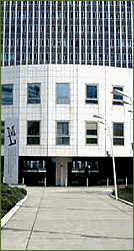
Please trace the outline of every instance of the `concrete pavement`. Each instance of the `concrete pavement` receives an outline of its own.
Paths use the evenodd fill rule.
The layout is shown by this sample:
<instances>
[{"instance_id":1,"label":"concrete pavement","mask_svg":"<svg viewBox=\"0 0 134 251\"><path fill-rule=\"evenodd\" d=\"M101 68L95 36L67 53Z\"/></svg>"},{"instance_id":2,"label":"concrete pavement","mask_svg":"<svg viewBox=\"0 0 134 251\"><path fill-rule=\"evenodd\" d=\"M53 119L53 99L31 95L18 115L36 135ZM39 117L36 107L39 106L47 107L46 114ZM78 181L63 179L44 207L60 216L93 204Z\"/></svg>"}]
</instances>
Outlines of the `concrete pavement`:
<instances>
[{"instance_id":1,"label":"concrete pavement","mask_svg":"<svg viewBox=\"0 0 134 251\"><path fill-rule=\"evenodd\" d=\"M28 198L20 208L7 223L1 231L1 250L133 250L133 209L131 206L124 204L109 197L108 194L111 188L103 187L91 187L87 188L79 187L75 188L67 187L26 187L28 194Z\"/></svg>"}]
</instances>

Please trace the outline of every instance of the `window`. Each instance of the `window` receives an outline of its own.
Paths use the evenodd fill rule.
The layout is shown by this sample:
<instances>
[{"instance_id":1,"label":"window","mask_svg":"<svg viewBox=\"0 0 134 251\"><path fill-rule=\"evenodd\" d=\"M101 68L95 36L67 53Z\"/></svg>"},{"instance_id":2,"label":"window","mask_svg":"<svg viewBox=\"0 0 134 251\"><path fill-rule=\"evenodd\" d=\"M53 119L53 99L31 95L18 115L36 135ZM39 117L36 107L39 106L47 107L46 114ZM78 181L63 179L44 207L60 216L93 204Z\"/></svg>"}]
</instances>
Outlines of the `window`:
<instances>
[{"instance_id":1,"label":"window","mask_svg":"<svg viewBox=\"0 0 134 251\"><path fill-rule=\"evenodd\" d=\"M27 145L39 145L40 143L40 122L38 121L28 121L27 134Z\"/></svg>"},{"instance_id":2,"label":"window","mask_svg":"<svg viewBox=\"0 0 134 251\"><path fill-rule=\"evenodd\" d=\"M113 145L124 145L124 123L113 123Z\"/></svg>"},{"instance_id":3,"label":"window","mask_svg":"<svg viewBox=\"0 0 134 251\"><path fill-rule=\"evenodd\" d=\"M46 39L46 46L49 46L49 39Z\"/></svg>"},{"instance_id":4,"label":"window","mask_svg":"<svg viewBox=\"0 0 134 251\"><path fill-rule=\"evenodd\" d=\"M41 39L40 42L40 46L44 46L44 39Z\"/></svg>"},{"instance_id":5,"label":"window","mask_svg":"<svg viewBox=\"0 0 134 251\"><path fill-rule=\"evenodd\" d=\"M66 47L67 47L68 41L65 37L63 40L63 46Z\"/></svg>"},{"instance_id":6,"label":"window","mask_svg":"<svg viewBox=\"0 0 134 251\"><path fill-rule=\"evenodd\" d=\"M16 40L16 45L19 46L20 46L20 39L18 37Z\"/></svg>"},{"instance_id":7,"label":"window","mask_svg":"<svg viewBox=\"0 0 134 251\"><path fill-rule=\"evenodd\" d=\"M28 84L28 97L27 95L28 102L27 100L28 104L39 104L40 102L40 84L32 83L34 84Z\"/></svg>"},{"instance_id":8,"label":"window","mask_svg":"<svg viewBox=\"0 0 134 251\"><path fill-rule=\"evenodd\" d=\"M1 88L1 105L13 105L13 84L9 84L5 85L2 85Z\"/></svg>"},{"instance_id":9,"label":"window","mask_svg":"<svg viewBox=\"0 0 134 251\"><path fill-rule=\"evenodd\" d=\"M69 145L69 122L57 122L57 128L56 141L56 145Z\"/></svg>"},{"instance_id":10,"label":"window","mask_svg":"<svg viewBox=\"0 0 134 251\"><path fill-rule=\"evenodd\" d=\"M61 43L61 39L59 38L58 37L57 46L60 47Z\"/></svg>"},{"instance_id":11,"label":"window","mask_svg":"<svg viewBox=\"0 0 134 251\"><path fill-rule=\"evenodd\" d=\"M83 24L81 27L81 31L84 32L85 30L85 26Z\"/></svg>"},{"instance_id":12,"label":"window","mask_svg":"<svg viewBox=\"0 0 134 251\"><path fill-rule=\"evenodd\" d=\"M77 24L75 27L75 32L79 32L79 26Z\"/></svg>"},{"instance_id":13,"label":"window","mask_svg":"<svg viewBox=\"0 0 134 251\"><path fill-rule=\"evenodd\" d=\"M4 141L5 134L5 121L1 121L1 145L5 145L4 144L5 139Z\"/></svg>"},{"instance_id":14,"label":"window","mask_svg":"<svg viewBox=\"0 0 134 251\"><path fill-rule=\"evenodd\" d=\"M70 104L70 95L69 84L57 84L56 88L56 92L57 98L56 96L57 102L57 104Z\"/></svg>"},{"instance_id":15,"label":"window","mask_svg":"<svg viewBox=\"0 0 134 251\"><path fill-rule=\"evenodd\" d=\"M121 94L116 93L118 94L113 94L113 105L123 105L123 95ZM113 87L113 93L114 91L114 90L118 90L122 92L123 92L123 87Z\"/></svg>"},{"instance_id":16,"label":"window","mask_svg":"<svg viewBox=\"0 0 134 251\"><path fill-rule=\"evenodd\" d=\"M85 54L81 54L81 59L82 61L85 60Z\"/></svg>"},{"instance_id":17,"label":"window","mask_svg":"<svg viewBox=\"0 0 134 251\"><path fill-rule=\"evenodd\" d=\"M34 46L37 46L38 44L38 40L36 39L34 39Z\"/></svg>"},{"instance_id":18,"label":"window","mask_svg":"<svg viewBox=\"0 0 134 251\"><path fill-rule=\"evenodd\" d=\"M98 135L96 134L98 134L97 130L98 132L97 123L91 122L86 122L86 143L87 145L92 144L98 144Z\"/></svg>"},{"instance_id":19,"label":"window","mask_svg":"<svg viewBox=\"0 0 134 251\"><path fill-rule=\"evenodd\" d=\"M52 46L55 47L56 45L56 39L52 39Z\"/></svg>"},{"instance_id":20,"label":"window","mask_svg":"<svg viewBox=\"0 0 134 251\"><path fill-rule=\"evenodd\" d=\"M98 104L98 98L97 89L97 85L86 85L86 103L89 104Z\"/></svg>"},{"instance_id":21,"label":"window","mask_svg":"<svg viewBox=\"0 0 134 251\"><path fill-rule=\"evenodd\" d=\"M83 48L85 44L85 40L83 39L81 39L81 45Z\"/></svg>"},{"instance_id":22,"label":"window","mask_svg":"<svg viewBox=\"0 0 134 251\"><path fill-rule=\"evenodd\" d=\"M85 13L83 12L81 12L81 18L85 18Z\"/></svg>"},{"instance_id":23,"label":"window","mask_svg":"<svg viewBox=\"0 0 134 251\"><path fill-rule=\"evenodd\" d=\"M57 56L59 62L61 59L61 54L59 54Z\"/></svg>"},{"instance_id":24,"label":"window","mask_svg":"<svg viewBox=\"0 0 134 251\"><path fill-rule=\"evenodd\" d=\"M73 61L73 54L69 54L69 60L72 61Z\"/></svg>"},{"instance_id":25,"label":"window","mask_svg":"<svg viewBox=\"0 0 134 251\"><path fill-rule=\"evenodd\" d=\"M38 26L36 24L34 27L35 32L39 31L38 30Z\"/></svg>"}]
</instances>

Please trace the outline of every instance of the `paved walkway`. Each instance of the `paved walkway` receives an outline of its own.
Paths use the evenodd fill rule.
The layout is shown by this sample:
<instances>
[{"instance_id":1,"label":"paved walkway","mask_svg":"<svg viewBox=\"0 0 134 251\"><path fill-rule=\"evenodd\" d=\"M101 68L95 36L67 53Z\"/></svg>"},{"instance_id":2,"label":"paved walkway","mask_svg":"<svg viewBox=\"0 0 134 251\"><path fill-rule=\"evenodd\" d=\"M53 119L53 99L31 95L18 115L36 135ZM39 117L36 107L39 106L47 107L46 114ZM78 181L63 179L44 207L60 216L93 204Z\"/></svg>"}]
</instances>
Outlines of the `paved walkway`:
<instances>
[{"instance_id":1,"label":"paved walkway","mask_svg":"<svg viewBox=\"0 0 134 251\"><path fill-rule=\"evenodd\" d=\"M28 194L28 198L20 208L8 222L2 230L1 233L1 250L133 250L133 208L130 206L115 200L108 196L109 189L92 187L88 188L70 188L72 187L64 188L60 188L56 187L52 188L36 187L27 187Z\"/></svg>"}]
</instances>

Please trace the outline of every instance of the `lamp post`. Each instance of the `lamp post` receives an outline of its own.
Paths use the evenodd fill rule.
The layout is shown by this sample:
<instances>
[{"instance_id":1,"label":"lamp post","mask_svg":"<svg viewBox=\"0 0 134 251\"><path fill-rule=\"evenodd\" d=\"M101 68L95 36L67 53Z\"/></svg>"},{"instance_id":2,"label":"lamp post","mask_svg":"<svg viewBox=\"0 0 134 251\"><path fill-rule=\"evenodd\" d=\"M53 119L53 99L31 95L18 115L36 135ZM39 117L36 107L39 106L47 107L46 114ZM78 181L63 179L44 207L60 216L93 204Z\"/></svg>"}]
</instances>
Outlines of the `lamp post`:
<instances>
[{"instance_id":1,"label":"lamp post","mask_svg":"<svg viewBox=\"0 0 134 251\"><path fill-rule=\"evenodd\" d=\"M115 199L118 200L117 187L116 175L115 164L115 160L113 150L113 139L108 123L106 117L104 117L97 115L93 115L94 118L105 119L106 123L108 127L109 132L111 141L111 144L112 158L113 167L114 181L115 195Z\"/></svg>"}]
</instances>

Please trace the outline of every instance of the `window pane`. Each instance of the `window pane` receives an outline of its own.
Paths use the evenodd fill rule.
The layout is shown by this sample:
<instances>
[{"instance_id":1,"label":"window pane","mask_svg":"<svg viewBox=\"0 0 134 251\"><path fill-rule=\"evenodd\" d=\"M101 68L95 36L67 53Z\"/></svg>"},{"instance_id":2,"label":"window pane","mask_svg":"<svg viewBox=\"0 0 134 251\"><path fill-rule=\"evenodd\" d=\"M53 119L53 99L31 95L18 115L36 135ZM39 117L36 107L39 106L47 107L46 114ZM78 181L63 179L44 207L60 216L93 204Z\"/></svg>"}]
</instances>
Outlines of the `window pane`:
<instances>
[{"instance_id":1,"label":"window pane","mask_svg":"<svg viewBox=\"0 0 134 251\"><path fill-rule=\"evenodd\" d=\"M116 136L124 136L124 124L122 123L114 123L113 126L113 135Z\"/></svg>"},{"instance_id":2,"label":"window pane","mask_svg":"<svg viewBox=\"0 0 134 251\"><path fill-rule=\"evenodd\" d=\"M114 94L113 97L113 105L124 105L122 101L123 101L123 96L119 94ZM116 90L123 91L123 88L121 87L113 87L113 90Z\"/></svg>"},{"instance_id":3,"label":"window pane","mask_svg":"<svg viewBox=\"0 0 134 251\"><path fill-rule=\"evenodd\" d=\"M124 138L114 138L113 141L113 145L124 145Z\"/></svg>"},{"instance_id":4,"label":"window pane","mask_svg":"<svg viewBox=\"0 0 134 251\"><path fill-rule=\"evenodd\" d=\"M69 145L69 122L57 122L57 134L56 141L56 145Z\"/></svg>"},{"instance_id":5,"label":"window pane","mask_svg":"<svg viewBox=\"0 0 134 251\"><path fill-rule=\"evenodd\" d=\"M40 138L38 137L27 137L27 145L39 145L40 143Z\"/></svg>"},{"instance_id":6,"label":"window pane","mask_svg":"<svg viewBox=\"0 0 134 251\"><path fill-rule=\"evenodd\" d=\"M86 123L86 135L97 135L97 123Z\"/></svg>"},{"instance_id":7,"label":"window pane","mask_svg":"<svg viewBox=\"0 0 134 251\"><path fill-rule=\"evenodd\" d=\"M96 138L87 138L86 141L87 144L97 144L98 143L98 139Z\"/></svg>"},{"instance_id":8,"label":"window pane","mask_svg":"<svg viewBox=\"0 0 134 251\"><path fill-rule=\"evenodd\" d=\"M69 84L57 84L57 104L69 104L70 103L69 90Z\"/></svg>"},{"instance_id":9,"label":"window pane","mask_svg":"<svg viewBox=\"0 0 134 251\"><path fill-rule=\"evenodd\" d=\"M28 84L28 103L31 104L36 104L40 103L40 84Z\"/></svg>"},{"instance_id":10,"label":"window pane","mask_svg":"<svg viewBox=\"0 0 134 251\"><path fill-rule=\"evenodd\" d=\"M97 130L87 130L86 134L89 135L97 135Z\"/></svg>"},{"instance_id":11,"label":"window pane","mask_svg":"<svg viewBox=\"0 0 134 251\"><path fill-rule=\"evenodd\" d=\"M39 122L37 122L29 121L28 124L28 135L40 135L40 127L39 129L40 125L39 127Z\"/></svg>"},{"instance_id":12,"label":"window pane","mask_svg":"<svg viewBox=\"0 0 134 251\"><path fill-rule=\"evenodd\" d=\"M69 123L67 122L58 122L57 125L57 135L61 136L60 135L62 136L63 135L69 135Z\"/></svg>"},{"instance_id":13,"label":"window pane","mask_svg":"<svg viewBox=\"0 0 134 251\"><path fill-rule=\"evenodd\" d=\"M9 85L2 85L1 88L1 105L13 105L13 85L11 84L7 84Z\"/></svg>"},{"instance_id":14,"label":"window pane","mask_svg":"<svg viewBox=\"0 0 134 251\"><path fill-rule=\"evenodd\" d=\"M114 94L113 97L114 99L119 100L123 100L123 96L119 94ZM123 88L121 87L113 87L113 90L116 90L123 91Z\"/></svg>"},{"instance_id":15,"label":"window pane","mask_svg":"<svg viewBox=\"0 0 134 251\"><path fill-rule=\"evenodd\" d=\"M69 145L69 138L67 137L64 138L63 136L62 141L62 145Z\"/></svg>"},{"instance_id":16,"label":"window pane","mask_svg":"<svg viewBox=\"0 0 134 251\"><path fill-rule=\"evenodd\" d=\"M57 137L56 140L56 145L61 145L61 139L63 138Z\"/></svg>"},{"instance_id":17,"label":"window pane","mask_svg":"<svg viewBox=\"0 0 134 251\"><path fill-rule=\"evenodd\" d=\"M86 89L87 93L87 98L97 98L97 86L93 85L89 85L91 86L87 86L87 91Z\"/></svg>"},{"instance_id":18,"label":"window pane","mask_svg":"<svg viewBox=\"0 0 134 251\"><path fill-rule=\"evenodd\" d=\"M68 127L68 122L67 124L66 122L62 124L62 134L67 135L69 134Z\"/></svg>"}]
</instances>

